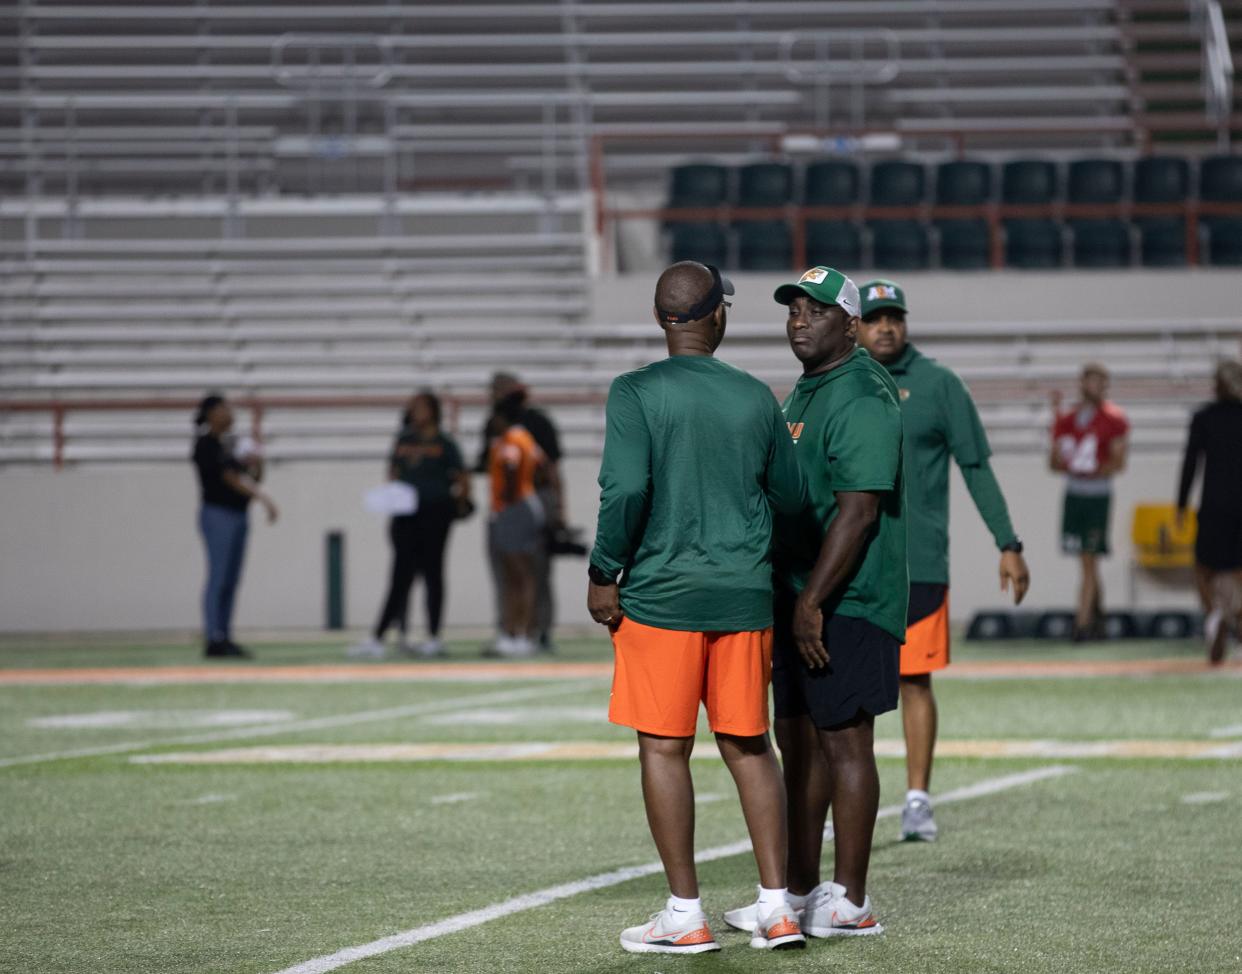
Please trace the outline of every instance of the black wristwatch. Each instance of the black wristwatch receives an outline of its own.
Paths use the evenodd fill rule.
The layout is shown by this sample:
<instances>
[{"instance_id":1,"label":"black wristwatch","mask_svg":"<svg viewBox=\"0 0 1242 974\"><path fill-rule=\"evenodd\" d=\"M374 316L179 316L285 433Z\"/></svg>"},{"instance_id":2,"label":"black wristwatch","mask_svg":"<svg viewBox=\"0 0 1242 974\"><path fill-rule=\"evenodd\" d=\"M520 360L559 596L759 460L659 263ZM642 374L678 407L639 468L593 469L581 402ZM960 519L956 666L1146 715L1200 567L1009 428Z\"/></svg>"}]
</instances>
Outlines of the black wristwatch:
<instances>
[{"instance_id":1,"label":"black wristwatch","mask_svg":"<svg viewBox=\"0 0 1242 974\"><path fill-rule=\"evenodd\" d=\"M1024 552L1024 547L1023 543L1020 539L1015 537L1012 541L1004 545L1000 548L1001 552L1011 552L1020 554Z\"/></svg>"},{"instance_id":2,"label":"black wristwatch","mask_svg":"<svg viewBox=\"0 0 1242 974\"><path fill-rule=\"evenodd\" d=\"M603 586L613 585L617 584L617 579L615 574L611 574L604 571L593 564L589 564L588 569L588 575L592 583Z\"/></svg>"}]
</instances>

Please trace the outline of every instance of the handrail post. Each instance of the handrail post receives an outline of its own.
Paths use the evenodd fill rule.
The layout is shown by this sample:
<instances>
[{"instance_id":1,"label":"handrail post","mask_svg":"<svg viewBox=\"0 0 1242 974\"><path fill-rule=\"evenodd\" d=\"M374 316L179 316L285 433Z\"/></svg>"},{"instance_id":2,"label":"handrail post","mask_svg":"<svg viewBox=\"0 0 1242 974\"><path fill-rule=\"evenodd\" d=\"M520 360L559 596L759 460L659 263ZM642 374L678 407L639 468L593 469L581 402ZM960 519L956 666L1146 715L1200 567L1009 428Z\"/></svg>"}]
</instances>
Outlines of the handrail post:
<instances>
[{"instance_id":1,"label":"handrail post","mask_svg":"<svg viewBox=\"0 0 1242 974\"><path fill-rule=\"evenodd\" d=\"M58 472L63 469L65 443L64 422L66 409L63 403L57 402L53 408L53 469Z\"/></svg>"}]
</instances>

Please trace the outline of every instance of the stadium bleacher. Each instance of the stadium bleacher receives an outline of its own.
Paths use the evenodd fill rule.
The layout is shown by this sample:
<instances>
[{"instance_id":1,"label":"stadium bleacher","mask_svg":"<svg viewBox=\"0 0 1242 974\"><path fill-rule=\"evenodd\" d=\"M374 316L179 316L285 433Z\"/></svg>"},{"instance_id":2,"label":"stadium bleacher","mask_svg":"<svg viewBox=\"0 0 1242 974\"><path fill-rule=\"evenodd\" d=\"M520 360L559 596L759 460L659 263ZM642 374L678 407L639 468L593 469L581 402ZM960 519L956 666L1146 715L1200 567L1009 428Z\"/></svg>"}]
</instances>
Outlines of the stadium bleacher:
<instances>
[{"instance_id":1,"label":"stadium bleacher","mask_svg":"<svg viewBox=\"0 0 1242 974\"><path fill-rule=\"evenodd\" d=\"M1242 182L1231 146L1236 117L1204 115L1203 27L1175 0L936 0L690 0L684 3L225 3L166 0L143 5L39 0L18 7L15 34L1 39L0 149L0 384L5 402L31 405L0 414L0 462L182 457L182 421L159 409L83 410L86 400L180 401L219 385L260 406L273 457L375 456L391 429L391 400L429 378L450 396L472 432L486 376L509 363L560 408L572 452L599 449L600 392L610 375L652 353L656 337L592 325L591 275L602 269L645 272L666 253L770 274L810 260L852 269L1177 266L1242 264ZM1004 449L1042 408L1043 384L1071 374L1075 364L1029 323L999 321L981 359L944 323L927 325L929 348L972 379ZM1119 381L1181 423L1192 385L1237 338L1235 321L1138 322L1129 336L1086 321L1081 336L1117 356ZM618 251L619 225L633 219L664 231L668 250L644 263ZM785 378L765 344L738 322L730 355L776 384ZM308 404L328 393L354 401L337 413ZM472 287L483 274L504 293L491 297ZM1234 24L1241 4L1227 0L1224 15Z\"/></svg>"}]
</instances>

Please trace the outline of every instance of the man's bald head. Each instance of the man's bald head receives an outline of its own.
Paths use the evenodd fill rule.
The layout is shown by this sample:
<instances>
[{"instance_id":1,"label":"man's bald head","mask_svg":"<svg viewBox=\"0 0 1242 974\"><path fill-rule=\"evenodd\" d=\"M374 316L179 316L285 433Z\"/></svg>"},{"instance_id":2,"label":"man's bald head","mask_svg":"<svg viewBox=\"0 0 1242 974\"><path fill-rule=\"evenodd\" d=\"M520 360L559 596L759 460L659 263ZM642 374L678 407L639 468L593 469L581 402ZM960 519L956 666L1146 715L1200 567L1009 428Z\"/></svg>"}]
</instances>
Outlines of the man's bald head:
<instances>
[{"instance_id":1,"label":"man's bald head","mask_svg":"<svg viewBox=\"0 0 1242 974\"><path fill-rule=\"evenodd\" d=\"M663 324L667 321L665 316L669 314L684 315L691 311L707 297L714 287L715 277L707 266L696 261L680 261L670 266L662 273L657 282L654 303ZM716 308L711 308L699 319L708 317Z\"/></svg>"}]
</instances>

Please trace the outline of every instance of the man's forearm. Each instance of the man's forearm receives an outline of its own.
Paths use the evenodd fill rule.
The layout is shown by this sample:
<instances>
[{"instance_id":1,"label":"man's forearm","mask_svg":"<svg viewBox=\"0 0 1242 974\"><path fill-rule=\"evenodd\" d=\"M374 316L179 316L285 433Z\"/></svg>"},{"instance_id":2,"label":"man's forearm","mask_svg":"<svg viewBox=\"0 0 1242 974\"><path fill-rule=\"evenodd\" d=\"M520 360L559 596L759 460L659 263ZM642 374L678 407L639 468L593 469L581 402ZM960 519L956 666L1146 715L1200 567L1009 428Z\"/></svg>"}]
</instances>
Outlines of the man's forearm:
<instances>
[{"instance_id":1,"label":"man's forearm","mask_svg":"<svg viewBox=\"0 0 1242 974\"><path fill-rule=\"evenodd\" d=\"M875 519L874 515L869 515L865 512L842 512L831 522L802 596L816 605L822 604L845 579L855 566L862 552L866 536Z\"/></svg>"}]
</instances>

